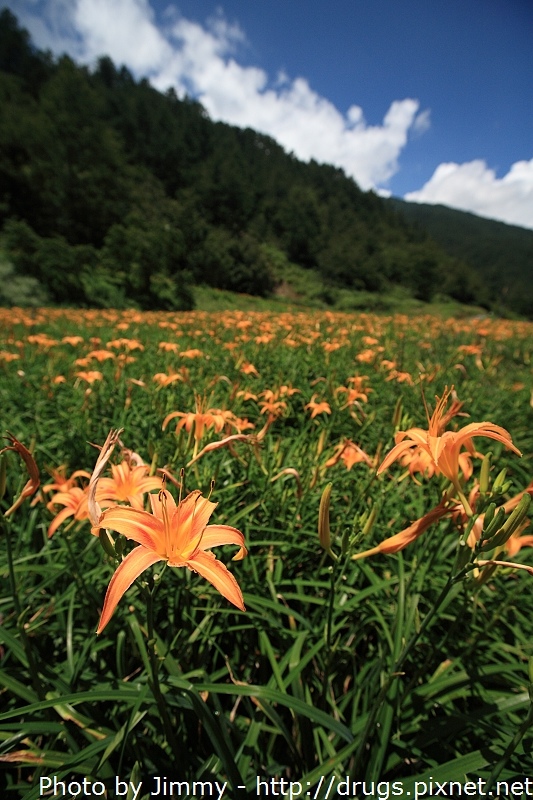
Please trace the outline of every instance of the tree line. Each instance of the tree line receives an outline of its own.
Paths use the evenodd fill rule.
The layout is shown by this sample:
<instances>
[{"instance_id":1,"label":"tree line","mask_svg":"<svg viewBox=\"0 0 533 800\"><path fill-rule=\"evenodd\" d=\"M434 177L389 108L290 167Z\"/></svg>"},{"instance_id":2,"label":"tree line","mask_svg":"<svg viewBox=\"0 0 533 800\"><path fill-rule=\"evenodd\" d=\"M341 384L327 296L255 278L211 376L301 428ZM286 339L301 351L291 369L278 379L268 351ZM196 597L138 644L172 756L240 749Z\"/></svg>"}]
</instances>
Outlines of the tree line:
<instances>
[{"instance_id":1,"label":"tree line","mask_svg":"<svg viewBox=\"0 0 533 800\"><path fill-rule=\"evenodd\" d=\"M192 286L199 284L264 296L273 292L285 266L293 263L319 272L327 286L382 292L396 285L406 287L415 297L428 302L438 291L464 302L491 303L478 274L462 258L446 252L419 226L412 225L398 209L372 192L364 192L340 169L319 163L302 163L268 136L211 121L203 107L191 98L180 99L172 89L160 94L146 79L136 80L127 69L102 56L92 69L36 49L12 12L5 10L0 13L0 225L4 248L14 271L12 284L41 302L100 307L133 305L143 309L187 309L193 306Z\"/></svg>"}]
</instances>

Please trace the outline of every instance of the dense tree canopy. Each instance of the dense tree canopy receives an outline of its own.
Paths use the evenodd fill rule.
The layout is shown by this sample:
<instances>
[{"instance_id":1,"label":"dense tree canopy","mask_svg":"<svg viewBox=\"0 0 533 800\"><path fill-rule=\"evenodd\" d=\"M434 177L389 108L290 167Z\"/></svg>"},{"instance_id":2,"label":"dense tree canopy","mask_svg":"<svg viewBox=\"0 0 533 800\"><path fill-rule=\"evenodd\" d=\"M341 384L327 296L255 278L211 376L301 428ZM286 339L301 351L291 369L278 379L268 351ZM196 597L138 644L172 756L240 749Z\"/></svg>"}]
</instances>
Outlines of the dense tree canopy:
<instances>
[{"instance_id":1,"label":"dense tree canopy","mask_svg":"<svg viewBox=\"0 0 533 800\"><path fill-rule=\"evenodd\" d=\"M372 193L364 193L342 170L312 162L303 164L266 136L211 121L199 102L154 90L146 80L136 81L125 67L118 67L107 57L101 58L93 70L77 65L67 55L57 59L36 50L9 10L2 11L0 21L0 217L4 243L17 275L35 281L35 296L47 296L50 302L101 306L134 304L142 308L186 309L192 306L191 284L202 284L265 296L274 290L277 274L272 265L289 262L319 271L327 285L377 292L400 284L424 301L443 290L442 274L448 276L445 291L461 300L480 300L480 286L473 271L457 256L447 254L420 229L413 228L398 210ZM486 289L482 301L491 300Z\"/></svg>"}]
</instances>

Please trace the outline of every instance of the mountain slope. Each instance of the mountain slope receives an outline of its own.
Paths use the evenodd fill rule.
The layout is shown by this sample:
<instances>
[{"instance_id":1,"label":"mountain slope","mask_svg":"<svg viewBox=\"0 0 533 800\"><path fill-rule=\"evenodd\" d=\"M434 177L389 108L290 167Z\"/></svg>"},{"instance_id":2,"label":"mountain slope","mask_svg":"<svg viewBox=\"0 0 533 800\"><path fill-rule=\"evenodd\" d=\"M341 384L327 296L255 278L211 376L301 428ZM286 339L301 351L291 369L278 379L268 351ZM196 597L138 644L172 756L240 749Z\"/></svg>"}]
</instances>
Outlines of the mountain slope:
<instances>
[{"instance_id":1,"label":"mountain slope","mask_svg":"<svg viewBox=\"0 0 533 800\"><path fill-rule=\"evenodd\" d=\"M189 98L179 99L172 90L162 94L104 56L91 71L65 56L56 59L35 49L11 12L0 12L0 229L4 248L18 278L25 279L26 295L56 303L101 306L180 309L193 305L193 284L263 296L271 294L295 265L323 281L323 302L334 304L339 291L344 288L377 294L399 287L424 302L438 294L489 307L495 294L463 256L444 249L419 225L412 225L396 205L360 188L342 170L314 162L302 163L268 136L211 121L202 106ZM0 302L21 302L6 285L2 287ZM524 292L509 288L507 297L521 300ZM28 279L35 289L28 293Z\"/></svg>"},{"instance_id":2,"label":"mountain slope","mask_svg":"<svg viewBox=\"0 0 533 800\"><path fill-rule=\"evenodd\" d=\"M524 315L531 316L533 312L533 231L480 217L476 215L439 205L411 203L393 197L388 202L410 222L426 232L451 256L465 262L476 271L492 304L500 302Z\"/></svg>"}]
</instances>

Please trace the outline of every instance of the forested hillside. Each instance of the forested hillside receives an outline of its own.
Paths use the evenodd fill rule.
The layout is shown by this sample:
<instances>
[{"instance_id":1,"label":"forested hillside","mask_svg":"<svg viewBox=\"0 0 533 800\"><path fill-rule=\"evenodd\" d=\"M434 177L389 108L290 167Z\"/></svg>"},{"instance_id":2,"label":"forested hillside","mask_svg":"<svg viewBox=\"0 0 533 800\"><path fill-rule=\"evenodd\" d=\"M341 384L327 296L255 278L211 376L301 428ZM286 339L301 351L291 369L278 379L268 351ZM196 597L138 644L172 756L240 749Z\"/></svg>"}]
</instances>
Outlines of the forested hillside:
<instances>
[{"instance_id":1,"label":"forested hillside","mask_svg":"<svg viewBox=\"0 0 533 800\"><path fill-rule=\"evenodd\" d=\"M478 274L487 298L495 306L499 297L502 304L527 316L533 316L533 231L515 226L482 218L472 214L437 205L410 203L394 198L388 201L413 224L426 232L451 256L466 261Z\"/></svg>"},{"instance_id":2,"label":"forested hillside","mask_svg":"<svg viewBox=\"0 0 533 800\"><path fill-rule=\"evenodd\" d=\"M377 293L401 285L419 299L428 301L437 293L490 306L491 292L460 253L445 252L420 226L414 226L391 204L361 189L339 169L315 163L303 164L267 136L211 121L199 102L179 99L171 89L163 95L104 56L92 69L37 51L10 11L2 11L0 21L0 221L2 244L9 260L0 265L0 301L172 309L192 307L191 285L200 284L265 296L274 291L284 271L292 263L319 273L325 282L324 301L331 301L327 287L348 287Z\"/></svg>"}]
</instances>

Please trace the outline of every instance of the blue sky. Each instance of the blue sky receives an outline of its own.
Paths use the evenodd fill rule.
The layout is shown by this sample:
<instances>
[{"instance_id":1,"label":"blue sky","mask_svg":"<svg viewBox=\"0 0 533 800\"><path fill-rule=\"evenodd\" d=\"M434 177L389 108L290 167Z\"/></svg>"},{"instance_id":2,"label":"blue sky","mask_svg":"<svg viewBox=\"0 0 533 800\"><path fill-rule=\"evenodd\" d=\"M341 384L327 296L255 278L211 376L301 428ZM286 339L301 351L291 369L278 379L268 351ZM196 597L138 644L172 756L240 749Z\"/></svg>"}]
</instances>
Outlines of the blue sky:
<instances>
[{"instance_id":1,"label":"blue sky","mask_svg":"<svg viewBox=\"0 0 533 800\"><path fill-rule=\"evenodd\" d=\"M340 166L364 188L424 202L438 202L533 229L533 1L529 0L224 0L178 0L0 0L0 5L7 5L30 31L37 46L71 54L77 61L92 64L99 55L108 54L118 63L125 63L137 77L147 76L158 89L174 86L180 96L187 92L201 100L212 118L266 132L304 161L310 158Z\"/></svg>"}]
</instances>

